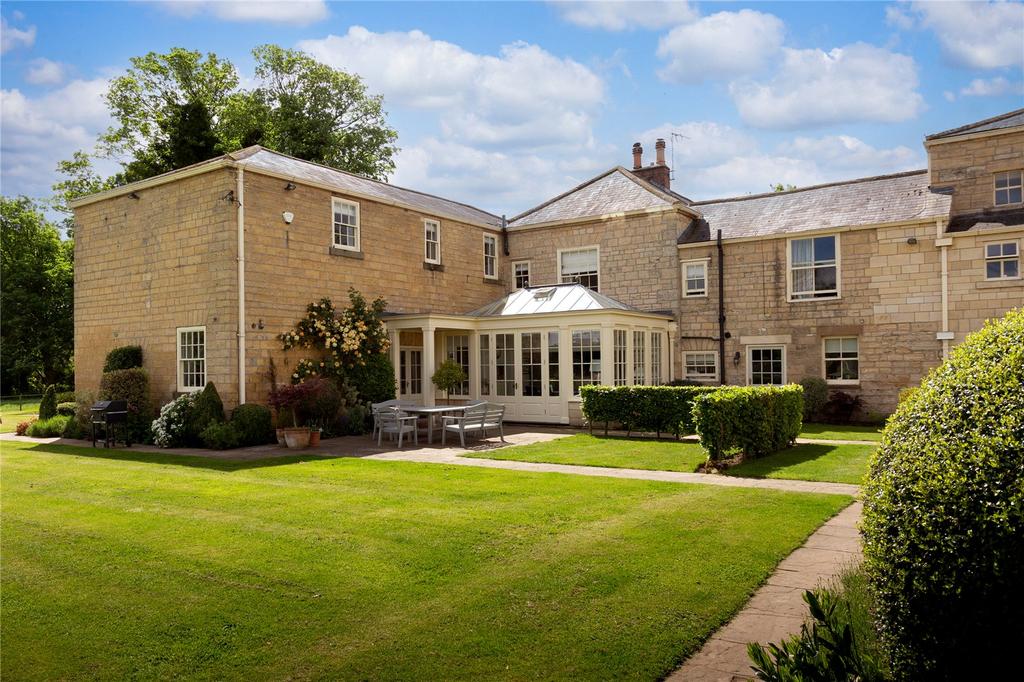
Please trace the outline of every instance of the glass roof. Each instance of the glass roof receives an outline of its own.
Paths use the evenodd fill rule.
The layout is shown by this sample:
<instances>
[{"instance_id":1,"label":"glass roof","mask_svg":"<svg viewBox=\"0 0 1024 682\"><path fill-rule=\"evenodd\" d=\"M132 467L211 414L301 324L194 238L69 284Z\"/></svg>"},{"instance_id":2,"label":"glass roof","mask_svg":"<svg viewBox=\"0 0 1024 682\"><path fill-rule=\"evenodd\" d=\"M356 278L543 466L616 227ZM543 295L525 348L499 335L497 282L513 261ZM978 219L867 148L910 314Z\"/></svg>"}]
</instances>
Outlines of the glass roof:
<instances>
[{"instance_id":1,"label":"glass roof","mask_svg":"<svg viewBox=\"0 0 1024 682\"><path fill-rule=\"evenodd\" d=\"M561 313L596 310L636 311L636 309L578 284L562 284L556 285L529 287L517 290L487 305L468 313L468 317L498 317L516 315L547 313Z\"/></svg>"}]
</instances>

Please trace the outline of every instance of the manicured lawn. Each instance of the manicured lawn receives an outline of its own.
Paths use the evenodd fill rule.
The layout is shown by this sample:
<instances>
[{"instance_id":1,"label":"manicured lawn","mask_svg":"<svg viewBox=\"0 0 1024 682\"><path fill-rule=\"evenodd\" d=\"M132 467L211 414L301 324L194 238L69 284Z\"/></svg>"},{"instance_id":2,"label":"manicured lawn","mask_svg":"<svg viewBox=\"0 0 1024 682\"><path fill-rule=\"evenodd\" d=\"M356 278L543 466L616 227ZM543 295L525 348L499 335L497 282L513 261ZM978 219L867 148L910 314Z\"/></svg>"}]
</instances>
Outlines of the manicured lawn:
<instances>
[{"instance_id":1,"label":"manicured lawn","mask_svg":"<svg viewBox=\"0 0 1024 682\"><path fill-rule=\"evenodd\" d=\"M0 433L14 433L18 423L37 416L39 405L39 401L22 403L12 402L7 402L0 405L0 418L2 418L2 423L0 423Z\"/></svg>"},{"instance_id":2,"label":"manicured lawn","mask_svg":"<svg viewBox=\"0 0 1024 682\"><path fill-rule=\"evenodd\" d=\"M587 434L577 434L546 442L473 453L465 456L492 459L637 469L693 472L707 460L707 454L698 443L669 440L653 440L594 436Z\"/></svg>"},{"instance_id":3,"label":"manicured lawn","mask_svg":"<svg viewBox=\"0 0 1024 682\"><path fill-rule=\"evenodd\" d=\"M846 425L834 425L805 423L799 435L800 438L834 440L857 440L877 442L881 440L881 426Z\"/></svg>"},{"instance_id":4,"label":"manicured lawn","mask_svg":"<svg viewBox=\"0 0 1024 682\"><path fill-rule=\"evenodd\" d=\"M733 614L786 554L850 500L846 497L351 459L305 461L295 458L244 464L83 447L3 443L0 464L3 502L0 581L2 656L0 676L13 678L394 679L661 678Z\"/></svg>"},{"instance_id":5,"label":"manicured lawn","mask_svg":"<svg viewBox=\"0 0 1024 682\"><path fill-rule=\"evenodd\" d=\"M727 475L746 477L807 480L860 484L867 471L868 461L876 446L870 445L849 445L803 444L765 457L752 460L726 470Z\"/></svg>"}]
</instances>

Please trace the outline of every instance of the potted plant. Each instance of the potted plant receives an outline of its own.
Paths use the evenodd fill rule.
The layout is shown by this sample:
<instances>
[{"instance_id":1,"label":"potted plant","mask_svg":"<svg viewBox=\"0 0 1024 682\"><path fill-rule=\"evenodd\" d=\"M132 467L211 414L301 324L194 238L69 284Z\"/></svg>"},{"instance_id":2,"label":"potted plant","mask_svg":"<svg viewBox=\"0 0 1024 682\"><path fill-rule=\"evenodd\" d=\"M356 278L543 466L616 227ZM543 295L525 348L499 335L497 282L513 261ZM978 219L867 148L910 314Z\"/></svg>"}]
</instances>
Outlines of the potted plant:
<instances>
[{"instance_id":1,"label":"potted plant","mask_svg":"<svg viewBox=\"0 0 1024 682\"><path fill-rule=\"evenodd\" d=\"M308 447L310 440L310 428L297 426L301 420L298 412L308 399L310 388L303 383L298 384L279 386L271 398L273 407L278 411L278 427L283 433L284 444L291 449L299 449Z\"/></svg>"},{"instance_id":2,"label":"potted plant","mask_svg":"<svg viewBox=\"0 0 1024 682\"><path fill-rule=\"evenodd\" d=\"M308 426L310 431L309 446L314 447L319 445L323 427L321 421L317 419L313 419L308 422Z\"/></svg>"},{"instance_id":3,"label":"potted plant","mask_svg":"<svg viewBox=\"0 0 1024 682\"><path fill-rule=\"evenodd\" d=\"M459 364L452 360L447 360L440 365L432 376L431 381L437 389L444 391L446 403L450 403L449 398L450 392L461 386L467 379L466 373Z\"/></svg>"}]
</instances>

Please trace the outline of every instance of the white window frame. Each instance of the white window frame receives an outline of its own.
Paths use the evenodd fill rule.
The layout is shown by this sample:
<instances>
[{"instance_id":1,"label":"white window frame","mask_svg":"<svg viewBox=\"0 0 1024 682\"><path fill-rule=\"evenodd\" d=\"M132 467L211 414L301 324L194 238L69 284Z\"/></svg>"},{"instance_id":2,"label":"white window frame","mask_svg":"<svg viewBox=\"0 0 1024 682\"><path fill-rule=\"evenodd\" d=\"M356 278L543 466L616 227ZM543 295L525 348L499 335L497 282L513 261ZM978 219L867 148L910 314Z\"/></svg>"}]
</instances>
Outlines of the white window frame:
<instances>
[{"instance_id":1,"label":"white window frame","mask_svg":"<svg viewBox=\"0 0 1024 682\"><path fill-rule=\"evenodd\" d=\"M841 238L839 233L820 233L788 238L786 242L786 263L787 297L788 302L793 303L832 301L842 298ZM834 291L824 290L820 293L828 293L833 295L825 296L795 296L793 287L792 242L811 239L830 237L834 238L835 250L834 266L836 270L836 283ZM813 259L810 268L814 268Z\"/></svg>"},{"instance_id":2,"label":"white window frame","mask_svg":"<svg viewBox=\"0 0 1024 682\"><path fill-rule=\"evenodd\" d=\"M768 350L781 349L781 357L782 369L781 384L755 384L758 385L785 385L787 382L787 359L786 346L778 344L765 344L763 345L748 345L746 348L746 381L747 385L756 385L752 383L752 356L754 350Z\"/></svg>"},{"instance_id":3,"label":"white window frame","mask_svg":"<svg viewBox=\"0 0 1024 682\"><path fill-rule=\"evenodd\" d=\"M1020 241L1013 239L1005 240L991 241L983 243L983 254L985 266L985 277L986 281L1002 281L1017 280L1021 278L1021 262ZM988 250L989 246L999 246L1002 253L1003 246L1013 244L1017 253L1013 256L998 255L989 257ZM1006 276L1002 274L1005 269L1002 264L1008 261L1013 261L1015 260L1017 264L1017 276ZM994 262L1000 262L1000 277L990 277L988 274L988 264Z\"/></svg>"},{"instance_id":4,"label":"white window frame","mask_svg":"<svg viewBox=\"0 0 1024 682\"><path fill-rule=\"evenodd\" d=\"M489 234L483 234L483 275L485 279L494 280L498 280L498 243L497 236ZM488 259L490 259L493 267L493 272L488 275ZM488 244L493 245L493 255L488 255Z\"/></svg>"},{"instance_id":5,"label":"white window frame","mask_svg":"<svg viewBox=\"0 0 1024 682\"><path fill-rule=\"evenodd\" d=\"M192 326L190 327L178 327L175 332L176 340L176 367L177 387L178 393L189 393L201 391L205 387L208 375L207 370L207 335L205 326ZM202 380L198 386L185 386L184 379L182 348L181 337L183 333L190 333L193 332L203 332L203 354L201 359L203 363ZM199 358L187 358L191 361Z\"/></svg>"},{"instance_id":6,"label":"white window frame","mask_svg":"<svg viewBox=\"0 0 1024 682\"><path fill-rule=\"evenodd\" d=\"M531 261L527 260L512 261L513 286L517 289L526 288L519 286L519 274L517 270L518 266L525 266L526 270L526 286L530 286L531 270Z\"/></svg>"},{"instance_id":7,"label":"white window frame","mask_svg":"<svg viewBox=\"0 0 1024 682\"><path fill-rule=\"evenodd\" d=\"M718 351L685 351L683 354L683 376L684 380L699 381L718 382L720 373ZM713 360L714 374L711 376L704 374L693 374L689 373L687 368L689 363L687 358L692 355L711 356Z\"/></svg>"},{"instance_id":8,"label":"white window frame","mask_svg":"<svg viewBox=\"0 0 1024 682\"><path fill-rule=\"evenodd\" d=\"M334 248L348 251L359 252L361 248L361 216L359 203L338 197L332 197L330 222L331 230L331 243ZM335 222L334 218L337 204L355 207L355 224L354 228L355 244L351 245L341 244L337 242L336 237Z\"/></svg>"},{"instance_id":9,"label":"white window frame","mask_svg":"<svg viewBox=\"0 0 1024 682\"><path fill-rule=\"evenodd\" d=\"M708 295L708 274L710 257L709 258L697 259L681 261L680 265L681 269L682 295L685 298L697 298L702 297L706 298ZM703 270L703 279L704 285L701 291L694 293L690 292L687 285L688 281L687 270L690 265L700 265Z\"/></svg>"},{"instance_id":10,"label":"white window frame","mask_svg":"<svg viewBox=\"0 0 1024 682\"><path fill-rule=\"evenodd\" d=\"M440 221L431 219L424 219L424 262L437 265L441 264L441 225ZM429 252L431 244L435 246L436 256L433 258L430 257ZM435 239L431 240L430 235L431 228L433 228Z\"/></svg>"},{"instance_id":11,"label":"white window frame","mask_svg":"<svg viewBox=\"0 0 1024 682\"><path fill-rule=\"evenodd\" d=\"M597 285L593 290L599 293L602 281L601 268L601 259L600 246L596 244L591 245L562 249L558 249L556 253L556 274L558 283L563 283L562 266L562 260L563 254L573 253L585 251L594 251L596 255L596 267Z\"/></svg>"},{"instance_id":12,"label":"white window frame","mask_svg":"<svg viewBox=\"0 0 1024 682\"><path fill-rule=\"evenodd\" d=\"M1024 170L1018 169L998 172L993 174L993 198L994 206L1015 206L1021 204L1021 201L1013 202L1008 201L1001 203L998 200L998 195L1000 191L1005 191L1009 196L1009 191L1014 188L1021 190L1022 200L1024 200ZM1001 176L1007 176L1008 182L1006 187L1002 188L997 188L997 183ZM1016 174L1016 184L1009 184L1012 175Z\"/></svg>"},{"instance_id":13,"label":"white window frame","mask_svg":"<svg viewBox=\"0 0 1024 682\"><path fill-rule=\"evenodd\" d=\"M604 380L603 371L604 359L603 336L600 328L579 327L581 328L570 328L569 339L570 344L569 349L570 355L569 359L571 388L573 398L579 397L581 387L587 385L601 385ZM584 368L588 365L577 364L575 360L576 347L575 342L576 334L589 334L591 344L585 347L591 354L590 369L590 378L585 380L576 380L576 367ZM593 351L595 347L600 355L600 361L597 366L598 378L593 377L594 372ZM581 345L581 351L585 348Z\"/></svg>"},{"instance_id":14,"label":"white window frame","mask_svg":"<svg viewBox=\"0 0 1024 682\"><path fill-rule=\"evenodd\" d=\"M858 336L833 336L822 338L822 375L828 385L847 386L856 385L860 385L860 340ZM857 343L856 358L848 358L842 357L833 359L844 360L848 360L852 359L857 361L857 379L829 379L827 376L827 342L830 340L841 340L853 338Z\"/></svg>"}]
</instances>

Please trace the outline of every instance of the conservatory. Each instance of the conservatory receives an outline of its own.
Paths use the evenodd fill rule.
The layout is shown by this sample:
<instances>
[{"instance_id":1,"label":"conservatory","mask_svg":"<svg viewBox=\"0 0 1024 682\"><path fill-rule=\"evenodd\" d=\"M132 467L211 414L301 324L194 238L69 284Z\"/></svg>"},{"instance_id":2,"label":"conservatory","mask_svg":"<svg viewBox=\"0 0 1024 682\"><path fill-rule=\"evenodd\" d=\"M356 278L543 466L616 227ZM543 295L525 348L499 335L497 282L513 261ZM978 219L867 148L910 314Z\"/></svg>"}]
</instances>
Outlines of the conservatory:
<instances>
[{"instance_id":1,"label":"conservatory","mask_svg":"<svg viewBox=\"0 0 1024 682\"><path fill-rule=\"evenodd\" d=\"M640 311L576 283L523 288L485 306L462 315L428 314L394 314L386 317L400 397L432 406L445 399L455 402L486 400L506 405L506 418L513 421L566 424L580 423L579 396L581 386L596 384L621 385L666 383L673 377L673 345L676 327L671 315ZM459 363L469 378L446 398L430 381L438 365L448 359Z\"/></svg>"}]
</instances>

